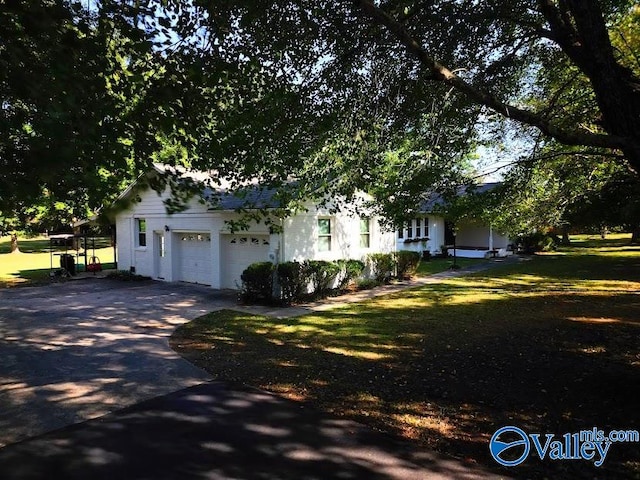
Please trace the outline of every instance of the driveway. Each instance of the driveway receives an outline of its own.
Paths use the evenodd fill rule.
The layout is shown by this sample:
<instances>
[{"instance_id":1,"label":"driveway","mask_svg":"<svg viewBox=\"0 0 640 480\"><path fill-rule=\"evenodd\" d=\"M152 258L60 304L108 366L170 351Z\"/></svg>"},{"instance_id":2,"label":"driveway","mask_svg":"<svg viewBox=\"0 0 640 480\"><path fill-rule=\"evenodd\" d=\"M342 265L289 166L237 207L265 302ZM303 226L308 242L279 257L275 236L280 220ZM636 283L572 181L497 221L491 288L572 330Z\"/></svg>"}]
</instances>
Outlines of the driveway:
<instances>
[{"instance_id":1,"label":"driveway","mask_svg":"<svg viewBox=\"0 0 640 480\"><path fill-rule=\"evenodd\" d=\"M233 294L226 294L201 286L147 281L141 282L125 282L103 279L92 279L62 283L49 286L0 290L0 446L67 425L96 417L144 400L208 381L208 374L192 365L172 351L167 339L177 326L209 311L235 305Z\"/></svg>"}]
</instances>

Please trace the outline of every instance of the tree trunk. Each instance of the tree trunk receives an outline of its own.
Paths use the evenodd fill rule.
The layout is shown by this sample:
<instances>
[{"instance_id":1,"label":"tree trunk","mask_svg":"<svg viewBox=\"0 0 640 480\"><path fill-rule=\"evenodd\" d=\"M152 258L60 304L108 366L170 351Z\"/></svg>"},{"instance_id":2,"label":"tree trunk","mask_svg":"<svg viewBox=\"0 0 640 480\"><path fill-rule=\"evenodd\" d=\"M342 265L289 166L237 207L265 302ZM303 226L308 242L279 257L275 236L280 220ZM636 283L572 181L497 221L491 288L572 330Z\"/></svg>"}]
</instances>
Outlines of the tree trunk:
<instances>
[{"instance_id":1,"label":"tree trunk","mask_svg":"<svg viewBox=\"0 0 640 480\"><path fill-rule=\"evenodd\" d=\"M18 244L18 238L16 234L11 234L11 240L10 253L20 253L19 247Z\"/></svg>"},{"instance_id":2,"label":"tree trunk","mask_svg":"<svg viewBox=\"0 0 640 480\"><path fill-rule=\"evenodd\" d=\"M570 245L570 240L569 236L568 227L566 226L565 225L562 229L562 237L561 244L566 246Z\"/></svg>"},{"instance_id":3,"label":"tree trunk","mask_svg":"<svg viewBox=\"0 0 640 480\"><path fill-rule=\"evenodd\" d=\"M634 244L640 244L640 226L635 226L637 227L633 229L632 234L631 243Z\"/></svg>"},{"instance_id":4,"label":"tree trunk","mask_svg":"<svg viewBox=\"0 0 640 480\"><path fill-rule=\"evenodd\" d=\"M618 63L609 36L605 20L597 0L567 0L566 4L571 14L576 31L572 31L572 27L565 25L565 33L567 38L572 40L572 46L559 42L563 49L590 79L602 117L603 128L609 133L624 138L626 144L621 149L633 169L640 174L640 80L630 69Z\"/></svg>"}]
</instances>

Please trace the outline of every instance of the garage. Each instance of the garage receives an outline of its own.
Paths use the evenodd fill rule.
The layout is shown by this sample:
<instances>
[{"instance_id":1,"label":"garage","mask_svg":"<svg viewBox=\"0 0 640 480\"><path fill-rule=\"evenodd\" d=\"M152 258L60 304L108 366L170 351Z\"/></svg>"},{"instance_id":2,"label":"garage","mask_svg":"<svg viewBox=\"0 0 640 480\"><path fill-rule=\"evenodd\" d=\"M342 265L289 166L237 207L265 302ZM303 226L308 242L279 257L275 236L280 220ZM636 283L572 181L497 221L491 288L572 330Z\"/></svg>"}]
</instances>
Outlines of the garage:
<instances>
[{"instance_id":1,"label":"garage","mask_svg":"<svg viewBox=\"0 0 640 480\"><path fill-rule=\"evenodd\" d=\"M175 234L173 245L174 244L176 251L176 280L192 283L211 285L213 268L211 246L211 235L207 232L180 232Z\"/></svg>"},{"instance_id":2,"label":"garage","mask_svg":"<svg viewBox=\"0 0 640 480\"><path fill-rule=\"evenodd\" d=\"M222 288L238 289L241 285L241 274L251 263L268 261L269 245L269 235L243 234L237 235L221 235L221 242L222 263L223 265L221 283Z\"/></svg>"}]
</instances>

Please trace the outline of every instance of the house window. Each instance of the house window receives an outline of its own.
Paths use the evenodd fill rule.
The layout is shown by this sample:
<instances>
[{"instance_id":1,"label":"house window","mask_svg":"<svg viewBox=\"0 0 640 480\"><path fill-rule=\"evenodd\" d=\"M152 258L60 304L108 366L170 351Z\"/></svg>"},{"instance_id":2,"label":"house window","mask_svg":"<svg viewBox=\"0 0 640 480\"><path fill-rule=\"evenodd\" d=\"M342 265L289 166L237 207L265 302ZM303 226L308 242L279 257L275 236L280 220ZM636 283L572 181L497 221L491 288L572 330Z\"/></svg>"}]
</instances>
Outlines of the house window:
<instances>
[{"instance_id":1,"label":"house window","mask_svg":"<svg viewBox=\"0 0 640 480\"><path fill-rule=\"evenodd\" d=\"M145 247L147 243L146 242L146 220L142 218L136 218L137 241L137 246L141 247Z\"/></svg>"},{"instance_id":2,"label":"house window","mask_svg":"<svg viewBox=\"0 0 640 480\"><path fill-rule=\"evenodd\" d=\"M370 219L366 217L362 217L360 220L360 248L370 248Z\"/></svg>"},{"instance_id":3,"label":"house window","mask_svg":"<svg viewBox=\"0 0 640 480\"><path fill-rule=\"evenodd\" d=\"M421 233L421 220L420 218L416 218L415 221L415 226L416 238L419 238Z\"/></svg>"},{"instance_id":4,"label":"house window","mask_svg":"<svg viewBox=\"0 0 640 480\"><path fill-rule=\"evenodd\" d=\"M409 221L406 231L406 237L408 238L412 238L413 236L413 230L412 223L413 222Z\"/></svg>"},{"instance_id":5,"label":"house window","mask_svg":"<svg viewBox=\"0 0 640 480\"><path fill-rule=\"evenodd\" d=\"M424 219L424 230L423 237L428 238L429 234L429 219L430 218L426 217Z\"/></svg>"},{"instance_id":6,"label":"house window","mask_svg":"<svg viewBox=\"0 0 640 480\"><path fill-rule=\"evenodd\" d=\"M404 237L404 229L401 227L398 231L398 237L399 239L403 239Z\"/></svg>"},{"instance_id":7,"label":"house window","mask_svg":"<svg viewBox=\"0 0 640 480\"><path fill-rule=\"evenodd\" d=\"M331 251L331 238L332 234L331 227L331 219L327 218L319 218L318 221L318 249L320 252L327 251Z\"/></svg>"}]
</instances>

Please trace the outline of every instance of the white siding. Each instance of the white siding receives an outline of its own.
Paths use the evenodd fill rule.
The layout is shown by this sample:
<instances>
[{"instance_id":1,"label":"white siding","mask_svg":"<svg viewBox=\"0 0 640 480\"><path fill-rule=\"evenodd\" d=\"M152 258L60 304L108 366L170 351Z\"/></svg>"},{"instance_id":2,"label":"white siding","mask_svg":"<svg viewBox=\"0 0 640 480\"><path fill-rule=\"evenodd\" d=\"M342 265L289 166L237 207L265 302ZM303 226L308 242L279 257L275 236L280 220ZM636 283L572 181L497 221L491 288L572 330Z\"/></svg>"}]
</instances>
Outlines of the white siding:
<instances>
[{"instance_id":1,"label":"white siding","mask_svg":"<svg viewBox=\"0 0 640 480\"><path fill-rule=\"evenodd\" d=\"M134 266L136 274L157 278L157 263L154 256L156 247L154 240L154 232L164 232L166 256L164 274L165 280L171 281L176 277L175 272L176 266L174 253L172 232L189 231L210 231L215 229L215 223L220 221L218 215L207 212L206 206L202 205L195 198L190 202L190 206L186 211L171 215L167 214L163 200L169 196L168 190L160 196L151 188L137 194L140 201L134 203L126 210L116 215L118 269L127 270ZM144 218L146 222L147 241L144 247L137 246L137 233L135 222L136 218Z\"/></svg>"},{"instance_id":2,"label":"white siding","mask_svg":"<svg viewBox=\"0 0 640 480\"><path fill-rule=\"evenodd\" d=\"M118 215L116 221L116 247L118 267L119 270L129 270L130 267L134 265L133 260L132 242L131 221L130 217L123 215Z\"/></svg>"},{"instance_id":3,"label":"white siding","mask_svg":"<svg viewBox=\"0 0 640 480\"><path fill-rule=\"evenodd\" d=\"M136 273L154 278L162 277L164 281L191 280L184 275L179 243L183 234L210 234L210 248L200 253L207 257L198 263L198 268L206 264L206 271L198 271L194 281L210 284L214 288L221 288L235 285L240 267L237 255L230 253L224 242L231 232L226 221L239 219L240 215L230 212L209 211L194 198L188 210L171 215L167 214L163 202L167 194L160 196L150 189L138 194L140 201L133 204L129 209L118 214L116 220L119 269L135 268ZM309 212L283 220L283 234L273 234L265 224L252 224L248 230L236 233L251 238L252 234L262 240L268 239L268 248L257 249L245 258L246 262L263 261L363 259L370 253L395 251L395 233L381 230L377 218L370 218L370 248L360 248L360 217L343 213L332 214L327 210L320 210L310 207ZM332 218L332 249L327 252L319 252L318 247L318 217ZM135 218L146 219L147 245L143 247L136 246ZM159 242L154 240L154 235L163 235L165 249L165 258L157 259Z\"/></svg>"},{"instance_id":4,"label":"white siding","mask_svg":"<svg viewBox=\"0 0 640 480\"><path fill-rule=\"evenodd\" d=\"M308 212L299 214L285 220L283 229L284 247L280 257L282 261L324 260L353 259L363 259L370 253L391 252L395 249L394 233L382 230L376 217L370 218L370 248L360 248L360 217L340 212L333 214L325 209L316 209L311 207ZM331 251L319 251L318 244L318 218L331 218Z\"/></svg>"}]
</instances>

